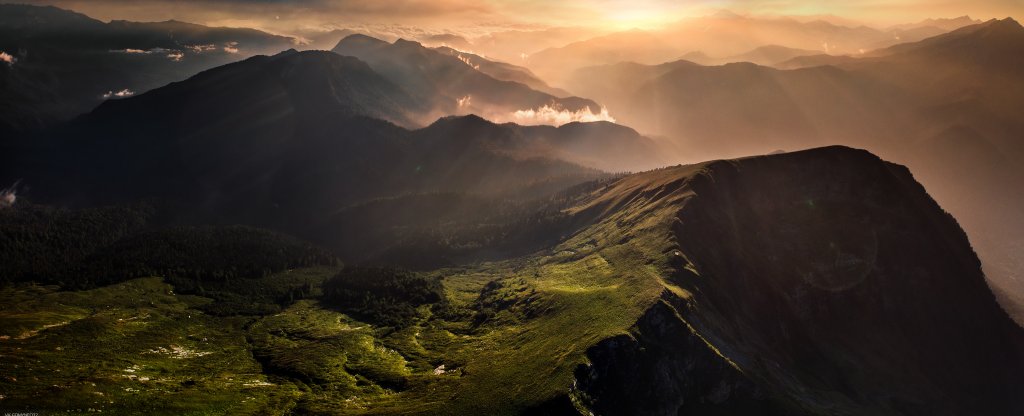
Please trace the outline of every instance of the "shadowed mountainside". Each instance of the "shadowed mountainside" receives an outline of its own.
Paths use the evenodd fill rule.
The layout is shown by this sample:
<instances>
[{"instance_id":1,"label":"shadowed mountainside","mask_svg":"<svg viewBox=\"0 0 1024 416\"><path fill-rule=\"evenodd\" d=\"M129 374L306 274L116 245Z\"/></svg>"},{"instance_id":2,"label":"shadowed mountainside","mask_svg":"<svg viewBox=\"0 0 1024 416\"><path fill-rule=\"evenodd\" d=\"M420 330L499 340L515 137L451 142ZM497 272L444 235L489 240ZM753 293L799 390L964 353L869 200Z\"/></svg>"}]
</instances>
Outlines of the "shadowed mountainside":
<instances>
[{"instance_id":1,"label":"shadowed mountainside","mask_svg":"<svg viewBox=\"0 0 1024 416\"><path fill-rule=\"evenodd\" d=\"M666 251L677 271L669 281L680 289L669 292L639 320L631 336L611 339L588 351L592 364L576 372L582 396L601 414L720 414L713 411L770 414L910 415L915 414L1016 414L1022 405L1012 397L1021 394L1024 334L997 304L965 235L951 216L941 210L904 167L889 164L866 152L842 148L826 148L781 155L708 163L693 176L678 167L624 178L586 209L605 211L617 208L626 200L655 205L664 199L681 198L671 226L676 249Z\"/></svg>"},{"instance_id":2,"label":"shadowed mountainside","mask_svg":"<svg viewBox=\"0 0 1024 416\"><path fill-rule=\"evenodd\" d=\"M436 111L426 119L433 119L440 115L478 113L490 119L508 120L515 111L541 108L547 106L572 112L588 109L596 114L601 107L591 100L575 97L559 98L549 94L534 90L522 83L497 79L472 66L480 63L465 62L454 56L425 47L418 43L401 39L391 43L363 35L352 35L341 40L332 51L339 54L356 57L366 62L377 71L419 99L432 104Z\"/></svg>"},{"instance_id":3,"label":"shadowed mountainside","mask_svg":"<svg viewBox=\"0 0 1024 416\"><path fill-rule=\"evenodd\" d=\"M1011 192L1024 177L1024 170L1014 161L1024 156L1024 125L1016 109L1024 107L1024 60L1024 27L1010 18L966 27L915 43L902 44L854 59L831 60L830 64L785 71L746 63L707 67L681 62L652 66L624 64L581 70L570 89L602 101L619 120L646 134L670 137L696 159L768 153L780 149L790 150L830 144L847 144L865 148L909 166L932 194L964 224L982 257L993 283L1008 293L1024 293L1019 249L1024 233L1020 220L1024 201L1019 194ZM612 88L597 80L634 79L633 83L622 83L622 88Z\"/></svg>"},{"instance_id":4,"label":"shadowed mountainside","mask_svg":"<svg viewBox=\"0 0 1024 416\"><path fill-rule=\"evenodd\" d=\"M198 72L260 53L276 53L292 46L293 39L251 29L210 27L175 21L145 23L122 21L102 22L74 12L57 8L10 4L2 4L0 8L0 51L11 55L15 60L0 66L0 133L45 127L86 112L118 92L140 93L174 81L182 80Z\"/></svg>"},{"instance_id":5,"label":"shadowed mountainside","mask_svg":"<svg viewBox=\"0 0 1024 416\"><path fill-rule=\"evenodd\" d=\"M476 54L466 52L446 46L434 48L440 53L456 57L478 70L496 79L515 82L525 85L535 90L559 97L567 97L571 95L567 91L552 87L532 73L528 68L498 61L490 60Z\"/></svg>"},{"instance_id":6,"label":"shadowed mountainside","mask_svg":"<svg viewBox=\"0 0 1024 416\"><path fill-rule=\"evenodd\" d=\"M454 194L450 207L456 211L463 198L485 198L490 205L509 197L521 201L547 196L566 187L604 177L607 173L657 166L667 162L655 142L626 127L605 122L565 124L559 127L495 124L473 115L443 118L422 129L410 130L394 124L415 125L410 119L425 113L427 105L411 96L358 59L324 51L286 52L273 56L260 56L200 73L194 77L135 97L107 101L93 112L4 152L3 180L21 180L23 195L39 202L91 206L155 198L178 207L180 221L255 225L295 234L333 247L352 246L345 259L363 259L395 245L393 230L402 227L385 221L372 228L337 220L339 212L380 199L401 197L414 208L437 194ZM472 224L489 216L482 213L460 219ZM337 237L358 229L364 234L341 239ZM381 244L347 244L364 238Z\"/></svg>"}]
</instances>

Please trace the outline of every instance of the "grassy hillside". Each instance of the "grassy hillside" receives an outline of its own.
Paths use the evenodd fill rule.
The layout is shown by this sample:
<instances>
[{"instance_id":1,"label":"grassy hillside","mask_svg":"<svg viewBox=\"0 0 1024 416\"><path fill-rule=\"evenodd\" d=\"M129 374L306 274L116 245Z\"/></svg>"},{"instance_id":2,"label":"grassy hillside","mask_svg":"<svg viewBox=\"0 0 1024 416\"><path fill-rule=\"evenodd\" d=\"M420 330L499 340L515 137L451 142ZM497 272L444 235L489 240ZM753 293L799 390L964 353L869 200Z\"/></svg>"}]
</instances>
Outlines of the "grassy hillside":
<instances>
[{"instance_id":1,"label":"grassy hillside","mask_svg":"<svg viewBox=\"0 0 1024 416\"><path fill-rule=\"evenodd\" d=\"M10 376L1 381L5 395L3 409L40 408L38 392L55 386L56 398L44 401L47 410L81 406L123 413L141 411L157 414L206 414L284 412L385 414L398 412L454 414L502 412L513 415L565 395L576 368L585 362L585 349L603 339L624 333L665 289L662 278L670 273L665 257L671 203L648 207L641 199L604 213L599 204L576 208L573 217L583 229L563 243L536 254L515 260L423 273L425 277L443 282L444 302L421 305L406 326L374 326L337 311L339 306L309 298L271 315L212 316L210 290L203 296L177 294L158 278L145 278L84 292L61 292L49 287L25 285L6 288L6 296L14 301L0 313L6 333L0 344ZM252 285L268 285L296 273L329 277L329 269L281 272ZM155 410L152 402L181 401L179 406ZM321 280L311 279L314 297L320 293ZM201 408L188 408L188 403L208 403ZM495 391L515 392L496 396ZM79 364L88 361L97 368Z\"/></svg>"},{"instance_id":2,"label":"grassy hillside","mask_svg":"<svg viewBox=\"0 0 1024 416\"><path fill-rule=\"evenodd\" d=\"M2 289L7 302L0 309L0 385L2 410L100 409L109 413L190 414L682 414L947 414L978 408L989 414L1010 414L1020 406L1009 401L1019 383L1024 335L997 306L964 235L903 169L860 150L829 148L783 155L665 168L594 185L563 211L571 236L532 254L508 260L418 272L393 269L324 267L284 270L238 284L180 293L158 277L143 278L77 293L27 283ZM299 288L276 309L255 311L216 306L265 300L262 288ZM968 343L956 340L956 333L970 334Z\"/></svg>"}]
</instances>

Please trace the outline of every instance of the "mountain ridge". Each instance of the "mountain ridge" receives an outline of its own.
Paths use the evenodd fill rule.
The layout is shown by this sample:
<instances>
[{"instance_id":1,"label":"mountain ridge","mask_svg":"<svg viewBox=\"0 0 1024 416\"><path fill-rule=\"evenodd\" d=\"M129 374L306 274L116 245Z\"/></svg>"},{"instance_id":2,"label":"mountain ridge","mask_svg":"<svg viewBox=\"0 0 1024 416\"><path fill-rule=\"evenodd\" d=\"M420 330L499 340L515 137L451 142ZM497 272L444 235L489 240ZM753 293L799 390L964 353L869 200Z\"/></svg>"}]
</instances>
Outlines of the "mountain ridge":
<instances>
[{"instance_id":1,"label":"mountain ridge","mask_svg":"<svg viewBox=\"0 0 1024 416\"><path fill-rule=\"evenodd\" d=\"M496 79L455 56L450 55L424 47L418 42L400 39L390 44L364 35L352 35L341 40L331 51L344 55L351 55L367 62L376 70L421 100L433 103L437 110L426 119L431 121L439 115L450 114L485 113L490 118L510 118L514 112L521 110L533 110L548 106L571 112L587 110L598 113L600 105L590 100L577 97L559 98L543 92L537 91L522 83Z\"/></svg>"}]
</instances>

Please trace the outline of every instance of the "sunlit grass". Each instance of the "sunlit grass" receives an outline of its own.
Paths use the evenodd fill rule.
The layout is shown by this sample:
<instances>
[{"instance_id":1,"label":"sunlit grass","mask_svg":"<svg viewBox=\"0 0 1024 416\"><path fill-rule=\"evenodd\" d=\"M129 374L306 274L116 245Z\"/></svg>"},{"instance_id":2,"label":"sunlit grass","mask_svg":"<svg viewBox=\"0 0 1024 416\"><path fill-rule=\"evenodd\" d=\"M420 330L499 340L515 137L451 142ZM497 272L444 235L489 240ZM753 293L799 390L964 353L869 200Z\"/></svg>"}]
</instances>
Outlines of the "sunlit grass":
<instances>
[{"instance_id":1,"label":"sunlit grass","mask_svg":"<svg viewBox=\"0 0 1024 416\"><path fill-rule=\"evenodd\" d=\"M0 308L0 355L5 409L45 404L48 411L91 407L121 413L186 414L271 414L291 412L369 414L410 413L453 414L513 414L568 392L574 381L573 371L586 361L586 349L611 336L628 334L635 321L668 290L685 299L689 293L667 282L673 245L669 228L681 197L667 201L655 197L673 183L656 172L646 183L655 189L633 188L638 184L626 182L609 197L577 210L582 217L593 211L605 211L596 221L555 247L519 259L429 272L442 280L448 304L418 307L419 317L402 328L380 327L360 321L313 300L301 300L277 312L259 316L212 316L200 311L215 306L208 297L179 295L158 278L146 278L85 292L57 292L55 288L28 286L5 289L3 294L13 301ZM216 302L237 302L248 297L265 303L278 289L311 285L314 298L322 282L337 268L312 268L285 272L265 278L252 288L230 288L235 294Z\"/></svg>"}]
</instances>

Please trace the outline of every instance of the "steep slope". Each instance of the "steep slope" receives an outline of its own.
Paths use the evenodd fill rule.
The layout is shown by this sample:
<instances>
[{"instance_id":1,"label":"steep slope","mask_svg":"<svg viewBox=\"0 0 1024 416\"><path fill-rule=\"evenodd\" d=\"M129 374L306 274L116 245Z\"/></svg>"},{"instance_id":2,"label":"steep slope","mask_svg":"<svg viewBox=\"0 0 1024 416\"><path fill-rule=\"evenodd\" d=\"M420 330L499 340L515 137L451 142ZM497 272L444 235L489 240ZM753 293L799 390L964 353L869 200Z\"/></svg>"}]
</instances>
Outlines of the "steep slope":
<instances>
[{"instance_id":1,"label":"steep slope","mask_svg":"<svg viewBox=\"0 0 1024 416\"><path fill-rule=\"evenodd\" d=\"M842 148L826 148L775 156L708 163L694 175L679 167L625 178L586 209L604 211L630 200L655 205L659 200L685 194L670 226L677 249L666 251L677 271L669 280L682 294L669 292L639 320L631 336L612 338L589 351L591 365L576 372L582 398L601 414L717 414L714 410L750 414L1019 414L1022 405L1013 398L1021 394L1024 334L997 305L963 231L917 184L905 168L885 163L866 152Z\"/></svg>"},{"instance_id":2,"label":"steep slope","mask_svg":"<svg viewBox=\"0 0 1024 416\"><path fill-rule=\"evenodd\" d=\"M1020 140L1024 132L1024 123L1016 110L1024 106L1024 65L1020 53L1024 48L1024 27L1014 20L1008 18L965 27L937 37L880 51L875 56L842 65L845 70L901 87L920 98L921 123L907 133L918 145L913 154L904 157L941 202L964 224L977 248L993 285L1007 294L1007 309L1021 310L1024 288L1024 265L1019 248L1024 239L1024 196L1005 190L1015 188L1024 177L1024 170L1015 161L1024 155L1024 144ZM950 173L949 166L963 167L958 175ZM1024 322L1024 314L1017 313L1018 322Z\"/></svg>"},{"instance_id":3,"label":"steep slope","mask_svg":"<svg viewBox=\"0 0 1024 416\"><path fill-rule=\"evenodd\" d=\"M475 54L445 46L435 48L435 50L443 54L456 57L478 70L498 80L517 82L538 91L558 97L569 97L569 93L563 90L552 87L532 73L528 68L498 61L491 60Z\"/></svg>"},{"instance_id":4,"label":"steep slope","mask_svg":"<svg viewBox=\"0 0 1024 416\"><path fill-rule=\"evenodd\" d=\"M216 28L174 21L147 23L116 21L105 23L77 13L52 7L5 4L0 6L0 52L11 55L14 61L0 66L0 132L44 127L86 112L118 92L127 95L141 93L168 83L181 80L201 71L259 53L275 53L292 46L292 39L250 29Z\"/></svg>"},{"instance_id":5,"label":"steep slope","mask_svg":"<svg viewBox=\"0 0 1024 416\"><path fill-rule=\"evenodd\" d=\"M857 58L827 56L806 58L799 66L826 64L794 70L779 70L751 65L728 65L717 67L685 66L650 79L659 67L628 65L592 68L578 76L571 90L600 100L618 120L646 134L671 137L694 159L736 156L744 153L757 154L831 144L847 144L866 148L911 167L934 196L964 224L989 270L993 283L1010 293L1024 293L1024 269L1017 249L1024 240L1024 230L1019 219L1024 211L1024 198L1012 191L1024 176L1024 169L1012 161L1024 157L1024 124L1017 111L1024 106L1024 65L1020 51L1024 50L1024 27L1010 18L966 27L927 40L896 46ZM628 79L632 73L634 79L650 80L630 91L615 90L589 79Z\"/></svg>"},{"instance_id":6,"label":"steep slope","mask_svg":"<svg viewBox=\"0 0 1024 416\"><path fill-rule=\"evenodd\" d=\"M932 37L916 42L905 43L872 52L869 56L884 56L902 53L908 53L938 57L942 56L949 57L953 55L973 53L970 57L975 58L986 56L994 52L1009 52L1020 49L1021 43L1019 35L1021 29L1021 24L1011 18L995 19L962 27L948 33ZM1014 55L1008 55L1003 58L1009 60L1006 64L1010 64L1021 58ZM980 51L975 49L980 46L977 42L978 38L987 40ZM984 61L976 64L983 65L991 62Z\"/></svg>"},{"instance_id":7,"label":"steep slope","mask_svg":"<svg viewBox=\"0 0 1024 416\"><path fill-rule=\"evenodd\" d=\"M576 97L558 98L546 93L536 91L523 84L495 79L458 58L424 47L418 43L400 39L392 43L361 35L352 35L340 41L333 51L342 55L353 56L365 61L377 71L402 87L415 97L433 104L436 112L426 119L431 120L440 115L478 113L490 119L508 119L513 112L549 106L574 112L588 109L592 112L599 112L600 106L592 101Z\"/></svg>"}]
</instances>

